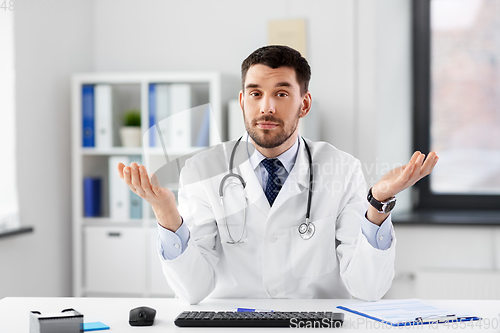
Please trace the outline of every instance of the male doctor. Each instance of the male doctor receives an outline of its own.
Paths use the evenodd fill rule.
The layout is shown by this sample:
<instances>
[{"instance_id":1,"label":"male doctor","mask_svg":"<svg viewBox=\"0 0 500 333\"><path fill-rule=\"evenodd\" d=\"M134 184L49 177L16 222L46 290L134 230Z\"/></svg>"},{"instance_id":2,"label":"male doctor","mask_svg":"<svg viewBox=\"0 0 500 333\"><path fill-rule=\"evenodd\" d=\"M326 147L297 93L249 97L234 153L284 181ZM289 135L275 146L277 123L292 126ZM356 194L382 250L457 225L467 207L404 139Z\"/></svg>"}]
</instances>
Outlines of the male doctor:
<instances>
[{"instance_id":1,"label":"male doctor","mask_svg":"<svg viewBox=\"0 0 500 333\"><path fill-rule=\"evenodd\" d=\"M242 64L242 88L239 99L247 131L241 139L213 147L187 160L180 177L179 208L172 192L152 182L144 166L119 164L118 172L130 189L151 204L159 225L159 252L164 274L177 295L193 305L208 296L216 298L347 298L354 297L366 300L379 300L390 288L394 273L395 239L390 214L396 195L430 173L439 159L433 151L428 156L416 151L407 164L388 173L367 192L359 160L325 142L311 142L298 134L298 122L311 110L312 98L308 88L310 68L307 62L297 51L285 46L267 46L254 51ZM298 226L305 222L310 194L310 223L315 228L302 235ZM233 167L229 171L229 164L234 150ZM230 172L238 174L222 180ZM221 205L220 186L224 194ZM310 182L311 171L314 180Z\"/></svg>"}]
</instances>

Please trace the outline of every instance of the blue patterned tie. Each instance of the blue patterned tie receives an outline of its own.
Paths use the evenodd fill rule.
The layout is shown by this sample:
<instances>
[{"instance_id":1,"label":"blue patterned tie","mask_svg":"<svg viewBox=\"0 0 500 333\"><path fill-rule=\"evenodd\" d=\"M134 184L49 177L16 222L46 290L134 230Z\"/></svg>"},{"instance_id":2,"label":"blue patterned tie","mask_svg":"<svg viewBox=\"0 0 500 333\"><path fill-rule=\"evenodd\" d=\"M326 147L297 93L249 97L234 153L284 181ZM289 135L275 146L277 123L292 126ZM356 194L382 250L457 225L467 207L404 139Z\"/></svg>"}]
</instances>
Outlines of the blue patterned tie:
<instances>
[{"instance_id":1,"label":"blue patterned tie","mask_svg":"<svg viewBox=\"0 0 500 333\"><path fill-rule=\"evenodd\" d=\"M268 176L265 192L265 194L271 206L272 206L282 186L281 180L278 175L280 171L283 166L281 162L277 158L271 159L267 159L262 160L261 163L267 171L269 175Z\"/></svg>"}]
</instances>

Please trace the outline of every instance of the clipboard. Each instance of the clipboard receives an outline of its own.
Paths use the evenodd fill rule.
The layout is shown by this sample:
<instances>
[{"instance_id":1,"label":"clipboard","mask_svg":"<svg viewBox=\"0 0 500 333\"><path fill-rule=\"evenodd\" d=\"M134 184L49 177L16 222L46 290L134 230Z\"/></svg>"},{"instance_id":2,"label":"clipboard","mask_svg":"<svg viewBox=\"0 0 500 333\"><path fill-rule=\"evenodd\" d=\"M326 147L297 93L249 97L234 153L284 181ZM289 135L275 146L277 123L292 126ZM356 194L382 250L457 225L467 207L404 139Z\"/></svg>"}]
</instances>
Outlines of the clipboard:
<instances>
[{"instance_id":1,"label":"clipboard","mask_svg":"<svg viewBox=\"0 0 500 333\"><path fill-rule=\"evenodd\" d=\"M337 308L346 311L392 326L406 326L444 323L463 322L479 320L482 318L471 315L458 314L452 311L436 307L433 305L417 299L407 299L405 300L384 300L373 302L362 303L349 306L337 306Z\"/></svg>"}]
</instances>

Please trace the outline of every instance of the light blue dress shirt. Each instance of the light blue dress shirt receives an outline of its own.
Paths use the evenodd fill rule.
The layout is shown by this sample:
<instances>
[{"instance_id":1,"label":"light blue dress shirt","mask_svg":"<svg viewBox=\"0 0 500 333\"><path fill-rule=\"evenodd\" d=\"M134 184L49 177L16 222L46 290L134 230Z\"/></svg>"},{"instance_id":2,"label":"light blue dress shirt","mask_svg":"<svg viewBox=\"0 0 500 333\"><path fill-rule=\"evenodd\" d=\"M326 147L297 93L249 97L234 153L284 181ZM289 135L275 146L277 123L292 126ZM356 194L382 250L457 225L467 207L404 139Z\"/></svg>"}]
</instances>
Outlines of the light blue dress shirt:
<instances>
[{"instance_id":1,"label":"light blue dress shirt","mask_svg":"<svg viewBox=\"0 0 500 333\"><path fill-rule=\"evenodd\" d=\"M158 225L159 234L158 241L158 251L165 260L173 260L183 253L186 248L190 236L188 228L183 222L175 233ZM361 223L362 232L370 244L375 248L382 250L388 249L392 243L392 223L390 215L379 227L368 220L365 214L365 218ZM292 147L277 157L283 165L285 170L279 174L283 184L293 168L298 152L300 144L300 135ZM253 154L248 158L264 191L267 183L268 171L259 163L266 157L260 153L256 148ZM244 139L248 141L248 134L245 134Z\"/></svg>"}]
</instances>

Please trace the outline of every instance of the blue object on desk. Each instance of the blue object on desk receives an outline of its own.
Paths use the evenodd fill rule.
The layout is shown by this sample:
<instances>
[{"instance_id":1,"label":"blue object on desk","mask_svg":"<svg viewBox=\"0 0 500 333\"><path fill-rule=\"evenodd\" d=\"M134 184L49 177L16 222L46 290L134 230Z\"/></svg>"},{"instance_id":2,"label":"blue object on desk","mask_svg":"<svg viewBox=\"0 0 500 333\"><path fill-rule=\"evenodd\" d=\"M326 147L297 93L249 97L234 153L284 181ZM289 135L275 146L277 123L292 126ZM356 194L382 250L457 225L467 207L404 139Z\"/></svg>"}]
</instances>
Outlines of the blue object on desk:
<instances>
[{"instance_id":1,"label":"blue object on desk","mask_svg":"<svg viewBox=\"0 0 500 333\"><path fill-rule=\"evenodd\" d=\"M83 323L83 331L89 331L106 330L111 328L101 322L92 322L90 323Z\"/></svg>"},{"instance_id":2,"label":"blue object on desk","mask_svg":"<svg viewBox=\"0 0 500 333\"><path fill-rule=\"evenodd\" d=\"M249 308L237 308L236 312L275 312L272 310L255 309Z\"/></svg>"}]
</instances>

